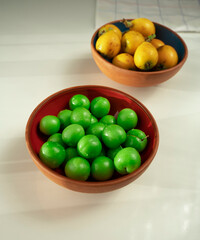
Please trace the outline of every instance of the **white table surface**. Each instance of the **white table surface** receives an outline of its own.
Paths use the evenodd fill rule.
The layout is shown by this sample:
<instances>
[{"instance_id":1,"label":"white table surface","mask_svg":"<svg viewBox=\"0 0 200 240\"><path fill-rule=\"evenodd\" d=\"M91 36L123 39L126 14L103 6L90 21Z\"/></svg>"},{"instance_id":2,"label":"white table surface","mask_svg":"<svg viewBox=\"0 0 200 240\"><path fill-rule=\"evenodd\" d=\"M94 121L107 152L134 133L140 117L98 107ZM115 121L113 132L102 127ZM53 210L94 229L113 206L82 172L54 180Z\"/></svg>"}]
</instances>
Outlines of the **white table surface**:
<instances>
[{"instance_id":1,"label":"white table surface","mask_svg":"<svg viewBox=\"0 0 200 240\"><path fill-rule=\"evenodd\" d=\"M146 88L134 88L117 83L109 79L101 73L92 59L90 47L90 40L95 29L95 0L79 1L44 1L0 0L0 137L0 235L2 240L18 239L22 240L43 239L53 240L58 239L83 240L94 239L98 240L102 239L129 240L134 239L149 240L200 240L200 159L199 155L200 143L200 92L199 63L200 51L199 46L200 34L184 33L180 34L184 39L188 47L189 53L188 59L181 71L170 80L157 86ZM87 194L75 192L61 187L47 179L35 166L28 153L25 143L25 127L32 110L45 98L55 92L68 87L88 84L103 85L119 89L137 98L149 109L156 119L160 134L160 144L156 157L145 173L135 181L122 189L102 194Z\"/></svg>"}]
</instances>

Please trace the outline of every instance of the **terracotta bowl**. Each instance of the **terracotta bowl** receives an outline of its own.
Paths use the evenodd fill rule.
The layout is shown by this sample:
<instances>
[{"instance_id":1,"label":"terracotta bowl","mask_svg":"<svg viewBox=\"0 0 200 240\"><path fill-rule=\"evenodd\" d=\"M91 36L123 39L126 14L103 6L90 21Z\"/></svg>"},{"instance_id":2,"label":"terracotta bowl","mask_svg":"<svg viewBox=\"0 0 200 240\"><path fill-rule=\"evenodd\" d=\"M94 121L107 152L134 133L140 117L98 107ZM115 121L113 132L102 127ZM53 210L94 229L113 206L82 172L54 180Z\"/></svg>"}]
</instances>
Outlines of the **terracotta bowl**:
<instances>
[{"instance_id":1,"label":"terracotta bowl","mask_svg":"<svg viewBox=\"0 0 200 240\"><path fill-rule=\"evenodd\" d=\"M152 161L157 151L159 143L159 134L157 125L152 115L146 107L135 98L125 93L118 90L107 87L95 86L80 86L64 89L48 97L44 100L35 108L30 116L26 126L26 130L25 134L27 147L31 157L37 167L45 176L54 182L66 188L79 192L96 193L105 192L118 189L130 183L140 176L145 171ZM148 145L141 155L142 163L140 167L134 172L130 174L122 176L116 175L110 180L101 182L89 181L79 181L70 179L64 175L63 171L60 169L53 170L47 167L40 159L38 155L40 148L47 139L40 132L38 128L39 123L42 117L46 115L57 115L58 112L69 107L68 103L70 98L76 94L84 94L91 100L98 96L106 97L111 103L110 115L111 114L116 116L121 109L126 108L132 108L137 113L139 121L137 127L145 132L149 136L148 141Z\"/></svg>"},{"instance_id":2,"label":"terracotta bowl","mask_svg":"<svg viewBox=\"0 0 200 240\"><path fill-rule=\"evenodd\" d=\"M137 87L146 87L154 85L159 84L170 79L181 69L187 58L188 54L188 50L186 45L184 41L177 33L170 29L158 23L154 23L156 28L156 38L162 40L166 44L173 46L176 50L178 54L179 60L177 65L169 69L158 71L150 71L146 72L138 71L126 70L118 67L114 65L109 61L104 58L96 51L95 46L97 40L98 32L102 26L98 29L96 31L93 35L91 41L91 47L92 55L96 63L99 68L106 76L115 81L123 84L132 86ZM116 20L118 21L109 22L115 25L123 32L128 30L120 20Z\"/></svg>"}]
</instances>

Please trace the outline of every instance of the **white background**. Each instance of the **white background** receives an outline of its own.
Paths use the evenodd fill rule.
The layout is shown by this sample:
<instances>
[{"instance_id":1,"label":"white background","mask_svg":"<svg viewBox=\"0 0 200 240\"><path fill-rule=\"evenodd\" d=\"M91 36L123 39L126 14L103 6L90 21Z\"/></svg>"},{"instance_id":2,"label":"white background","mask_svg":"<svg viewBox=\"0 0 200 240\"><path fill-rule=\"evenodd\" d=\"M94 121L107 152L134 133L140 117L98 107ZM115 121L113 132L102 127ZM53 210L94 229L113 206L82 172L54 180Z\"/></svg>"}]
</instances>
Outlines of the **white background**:
<instances>
[{"instance_id":1,"label":"white background","mask_svg":"<svg viewBox=\"0 0 200 240\"><path fill-rule=\"evenodd\" d=\"M22 240L43 239L65 239L76 240L101 239L130 240L135 239L148 240L198 240L200 236L200 159L199 155L200 141L200 110L199 51L200 33L180 33L188 46L189 54L187 61L179 73L168 81L157 86L145 88L134 88L117 83L104 76L97 67L92 58L90 47L90 41L95 28L95 18L96 6L94 0L77 1L79 0L67 1L40 0L31 1L0 0L0 171L0 235L2 240L18 239ZM55 92L68 87L88 84L103 85L119 89L133 96L143 103L151 111L157 122L160 134L160 144L156 157L145 173L135 181L122 189L107 193L99 194L87 194L75 192L61 187L47 179L36 167L29 156L25 143L25 129L28 118L35 107L45 98Z\"/></svg>"}]
</instances>

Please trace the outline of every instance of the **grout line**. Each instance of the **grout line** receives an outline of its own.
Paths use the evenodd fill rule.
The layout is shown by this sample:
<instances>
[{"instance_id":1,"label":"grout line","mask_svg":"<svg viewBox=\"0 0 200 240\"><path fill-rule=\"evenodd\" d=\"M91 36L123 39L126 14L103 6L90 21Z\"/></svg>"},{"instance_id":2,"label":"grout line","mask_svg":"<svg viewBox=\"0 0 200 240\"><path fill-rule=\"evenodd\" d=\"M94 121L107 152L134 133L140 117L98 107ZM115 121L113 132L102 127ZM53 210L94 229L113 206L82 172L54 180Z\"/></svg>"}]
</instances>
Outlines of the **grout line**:
<instances>
[{"instance_id":1,"label":"grout line","mask_svg":"<svg viewBox=\"0 0 200 240\"><path fill-rule=\"evenodd\" d=\"M189 28L187 22L185 20L182 6L180 2L180 0L178 0L179 7L180 9L183 22L185 25L187 30L189 30Z\"/></svg>"}]
</instances>

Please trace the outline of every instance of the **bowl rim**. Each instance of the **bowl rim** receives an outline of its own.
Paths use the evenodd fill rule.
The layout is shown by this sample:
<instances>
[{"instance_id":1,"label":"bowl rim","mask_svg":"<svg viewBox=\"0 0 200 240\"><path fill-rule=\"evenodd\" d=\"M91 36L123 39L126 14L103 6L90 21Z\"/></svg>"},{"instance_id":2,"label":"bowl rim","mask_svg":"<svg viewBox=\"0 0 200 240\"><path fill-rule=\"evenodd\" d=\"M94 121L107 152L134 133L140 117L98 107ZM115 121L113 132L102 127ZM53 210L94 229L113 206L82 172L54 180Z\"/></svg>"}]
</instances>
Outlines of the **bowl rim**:
<instances>
[{"instance_id":1,"label":"bowl rim","mask_svg":"<svg viewBox=\"0 0 200 240\"><path fill-rule=\"evenodd\" d=\"M188 55L188 50L187 46L185 42L180 36L179 34L178 34L173 30L159 23L155 22L152 22L156 25L158 25L170 31L179 38L179 39L182 43L184 47L185 51L183 59L176 65L173 67L166 69L154 71L134 71L121 68L116 66L101 56L95 48L94 43L94 39L98 33L98 32L100 29L102 27L108 24L112 24L117 22L121 22L122 20L123 19L118 19L104 24L97 29L92 36L91 41L91 46L92 52L96 54L101 60L102 61L104 61L109 64L107 65L110 66L115 70L119 70L123 73L131 72L138 75L143 75L145 76L150 74L151 75L157 75L162 73L162 74L173 71L174 70L180 67L184 64L187 59ZM129 21L132 20L134 19L125 19Z\"/></svg>"},{"instance_id":2,"label":"bowl rim","mask_svg":"<svg viewBox=\"0 0 200 240\"><path fill-rule=\"evenodd\" d=\"M149 166L157 152L159 144L159 132L157 124L153 116L147 108L138 100L129 94L126 93L117 89L105 86L95 85L79 85L81 86L76 86L63 89L52 94L47 97L35 107L28 119L25 130L25 139L27 148L30 155L35 164L41 168L43 172L48 172L49 176L55 177L61 181L67 182L73 184L77 184L77 182L80 186L89 187L95 187L100 188L104 186L110 186L114 185L118 183L125 182L133 178L138 176ZM54 170L48 167L40 160L38 156L35 152L30 142L30 131L34 118L37 113L47 102L64 93L67 92L80 89L91 89L93 88L107 89L113 91L114 91L125 96L134 101L143 109L150 119L154 128L155 132L155 145L152 152L151 152L149 157L138 169L133 172L129 174L120 176L119 178L102 181L80 181L68 178L67 176L62 175Z\"/></svg>"}]
</instances>

